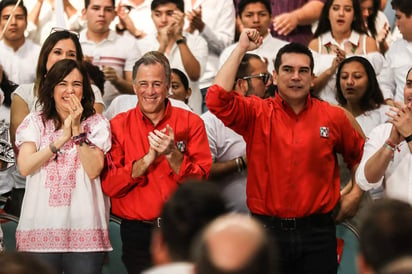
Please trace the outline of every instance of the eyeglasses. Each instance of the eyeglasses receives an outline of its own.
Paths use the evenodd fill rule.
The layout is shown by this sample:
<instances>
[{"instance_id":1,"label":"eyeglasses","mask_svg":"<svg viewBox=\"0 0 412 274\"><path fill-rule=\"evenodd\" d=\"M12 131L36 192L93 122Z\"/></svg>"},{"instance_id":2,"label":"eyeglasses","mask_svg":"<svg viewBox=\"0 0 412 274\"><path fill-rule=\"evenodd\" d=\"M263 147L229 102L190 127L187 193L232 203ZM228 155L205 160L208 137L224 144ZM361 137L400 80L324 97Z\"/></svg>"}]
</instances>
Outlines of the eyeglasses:
<instances>
[{"instance_id":1,"label":"eyeglasses","mask_svg":"<svg viewBox=\"0 0 412 274\"><path fill-rule=\"evenodd\" d=\"M57 32L70 32L68 33L75 35L78 39L79 37L79 33L78 33L74 31L69 30L61 27L53 27L50 32L50 34Z\"/></svg>"},{"instance_id":2,"label":"eyeglasses","mask_svg":"<svg viewBox=\"0 0 412 274\"><path fill-rule=\"evenodd\" d=\"M268 73L259 73L261 74L252 75L243 77L242 79L246 80L254 78L260 78L266 86L266 84L270 81L268 80L272 81L272 75Z\"/></svg>"}]
</instances>

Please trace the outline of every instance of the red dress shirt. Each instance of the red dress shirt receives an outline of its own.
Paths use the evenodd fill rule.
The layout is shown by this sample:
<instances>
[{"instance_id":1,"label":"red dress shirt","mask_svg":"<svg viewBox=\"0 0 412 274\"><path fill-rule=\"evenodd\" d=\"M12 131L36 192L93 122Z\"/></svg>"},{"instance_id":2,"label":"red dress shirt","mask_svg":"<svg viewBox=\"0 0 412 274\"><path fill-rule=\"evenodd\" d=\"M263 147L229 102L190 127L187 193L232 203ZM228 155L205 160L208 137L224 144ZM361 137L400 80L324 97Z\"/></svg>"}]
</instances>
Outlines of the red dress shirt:
<instances>
[{"instance_id":1,"label":"red dress shirt","mask_svg":"<svg viewBox=\"0 0 412 274\"><path fill-rule=\"evenodd\" d=\"M200 117L189 111L173 107L168 101L163 119L155 126L145 117L138 106L130 111L120 114L111 120L112 140L112 147L108 156L108 163L102 174L102 186L104 193L112 198L112 212L122 218L132 220L152 220L159 216L164 203L171 195L180 183L189 178L203 179L208 176L212 164L212 160L204 124ZM133 163L143 157L148 151L150 146L148 139L149 133L156 129L160 130L165 128L168 123L174 131L176 145L185 156L178 175L173 171L164 155L158 156L148 169L144 175L136 178L131 177Z\"/></svg>"},{"instance_id":2,"label":"red dress shirt","mask_svg":"<svg viewBox=\"0 0 412 274\"><path fill-rule=\"evenodd\" d=\"M255 96L244 97L234 92L227 92L215 84L207 90L206 103L210 111L225 123L224 124L243 136L247 144L248 173L247 186L247 200L248 206L253 213L280 217L302 217L317 213L328 213L334 208L340 197L340 180L336 153L341 153L345 161L350 168L359 163L361 159L364 140L352 126L342 109L332 106L328 103L308 97L305 109L297 115L292 110L278 95L273 98L263 100Z\"/></svg>"}]
</instances>

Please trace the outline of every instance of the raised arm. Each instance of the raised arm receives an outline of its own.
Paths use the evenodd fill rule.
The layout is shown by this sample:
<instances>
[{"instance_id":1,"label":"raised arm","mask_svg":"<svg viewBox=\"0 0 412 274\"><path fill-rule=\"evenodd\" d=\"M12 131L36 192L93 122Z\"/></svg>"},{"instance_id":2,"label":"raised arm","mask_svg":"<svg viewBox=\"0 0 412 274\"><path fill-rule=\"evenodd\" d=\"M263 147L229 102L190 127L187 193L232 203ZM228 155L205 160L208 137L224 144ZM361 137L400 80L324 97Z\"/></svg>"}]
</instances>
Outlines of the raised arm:
<instances>
[{"instance_id":1,"label":"raised arm","mask_svg":"<svg viewBox=\"0 0 412 274\"><path fill-rule=\"evenodd\" d=\"M261 45L262 41L262 37L258 31L254 29L248 29L244 28L240 36L238 44L233 51L229 57L218 72L215 78L214 83L220 86L227 91L231 90L235 81L237 69L239 66L243 57L247 51L253 50L257 48Z\"/></svg>"}]
</instances>

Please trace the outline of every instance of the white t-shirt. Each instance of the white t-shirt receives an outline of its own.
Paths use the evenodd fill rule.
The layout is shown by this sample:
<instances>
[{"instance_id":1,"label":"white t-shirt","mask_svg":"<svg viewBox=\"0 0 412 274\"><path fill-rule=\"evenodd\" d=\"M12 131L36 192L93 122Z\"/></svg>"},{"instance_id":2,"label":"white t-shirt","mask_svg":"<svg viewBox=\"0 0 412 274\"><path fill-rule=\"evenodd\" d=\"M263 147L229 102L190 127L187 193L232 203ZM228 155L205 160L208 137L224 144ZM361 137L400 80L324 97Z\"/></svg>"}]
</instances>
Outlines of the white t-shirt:
<instances>
[{"instance_id":1,"label":"white t-shirt","mask_svg":"<svg viewBox=\"0 0 412 274\"><path fill-rule=\"evenodd\" d=\"M111 31L106 39L97 44L87 39L87 28L80 33L80 41L84 55L90 57L92 63L102 69L103 66L108 66L113 67L118 75L123 77L125 71L131 72L135 63L141 56L141 54L137 45L137 40L126 36L121 36L112 31ZM109 106L111 101L118 95L122 93L109 81L105 81L103 99L106 106Z\"/></svg>"},{"instance_id":2,"label":"white t-shirt","mask_svg":"<svg viewBox=\"0 0 412 274\"><path fill-rule=\"evenodd\" d=\"M10 80L17 84L25 84L32 83L35 81L38 58L40 51L40 46L34 43L30 40L26 39L24 43L16 52L11 48L9 46L5 45L4 40L0 42L0 64Z\"/></svg>"}]
</instances>

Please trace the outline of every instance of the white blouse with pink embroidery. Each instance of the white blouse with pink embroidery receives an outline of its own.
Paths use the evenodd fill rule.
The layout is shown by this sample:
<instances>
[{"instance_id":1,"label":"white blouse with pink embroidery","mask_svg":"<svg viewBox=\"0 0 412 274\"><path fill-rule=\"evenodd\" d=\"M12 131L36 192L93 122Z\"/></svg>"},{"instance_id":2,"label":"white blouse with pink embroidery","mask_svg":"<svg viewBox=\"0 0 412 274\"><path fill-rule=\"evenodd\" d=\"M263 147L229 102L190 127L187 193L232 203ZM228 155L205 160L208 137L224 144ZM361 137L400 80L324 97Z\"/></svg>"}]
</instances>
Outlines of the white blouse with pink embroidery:
<instances>
[{"instance_id":1,"label":"white blouse with pink embroidery","mask_svg":"<svg viewBox=\"0 0 412 274\"><path fill-rule=\"evenodd\" d=\"M26 189L23 201L21 215L16 234L17 249L21 251L40 252L78 252L107 251L112 250L108 233L108 228L110 204L109 198L102 193L100 178L90 180L81 164L75 144L70 140L61 148L56 161L53 157L38 170L26 178ZM47 146L62 135L63 129L55 131L54 123L50 120L43 123L39 111L29 114L17 129L16 136L16 144L18 148L25 142L34 142L38 151ZM96 114L81 123L83 129L87 134L88 139L105 153L111 149L111 136L109 123L101 114Z\"/></svg>"}]
</instances>

